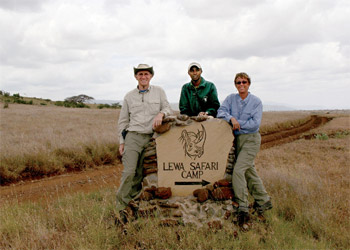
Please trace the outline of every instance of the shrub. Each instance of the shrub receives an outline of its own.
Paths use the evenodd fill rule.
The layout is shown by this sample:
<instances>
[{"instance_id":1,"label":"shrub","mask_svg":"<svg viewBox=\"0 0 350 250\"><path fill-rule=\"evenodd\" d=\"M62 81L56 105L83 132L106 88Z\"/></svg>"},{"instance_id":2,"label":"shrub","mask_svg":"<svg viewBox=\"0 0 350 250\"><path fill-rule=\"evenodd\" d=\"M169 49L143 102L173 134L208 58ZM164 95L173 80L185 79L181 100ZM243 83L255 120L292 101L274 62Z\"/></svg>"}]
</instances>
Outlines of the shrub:
<instances>
[{"instance_id":1,"label":"shrub","mask_svg":"<svg viewBox=\"0 0 350 250\"><path fill-rule=\"evenodd\" d=\"M319 140L328 140L329 138L327 134L323 133L321 134L319 134L315 135L315 138Z\"/></svg>"}]
</instances>

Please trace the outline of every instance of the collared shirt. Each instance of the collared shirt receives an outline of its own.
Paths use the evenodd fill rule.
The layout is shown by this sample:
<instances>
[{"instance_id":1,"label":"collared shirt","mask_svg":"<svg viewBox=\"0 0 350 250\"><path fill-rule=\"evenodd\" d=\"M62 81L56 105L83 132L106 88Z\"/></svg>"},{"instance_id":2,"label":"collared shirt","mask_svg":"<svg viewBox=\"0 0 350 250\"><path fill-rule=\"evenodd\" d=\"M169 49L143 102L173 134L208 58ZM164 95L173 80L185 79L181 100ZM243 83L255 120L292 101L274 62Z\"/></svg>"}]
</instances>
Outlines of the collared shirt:
<instances>
[{"instance_id":1,"label":"collared shirt","mask_svg":"<svg viewBox=\"0 0 350 250\"><path fill-rule=\"evenodd\" d=\"M217 110L220 106L218 99L217 91L215 85L211 82L207 81L201 76L201 81L198 87L193 86L191 82L184 84L182 88L181 93L179 105L180 113L185 114L191 116L197 116L201 112L208 112L209 115L216 117L217 113Z\"/></svg>"},{"instance_id":2,"label":"collared shirt","mask_svg":"<svg viewBox=\"0 0 350 250\"><path fill-rule=\"evenodd\" d=\"M148 91L142 92L136 88L126 94L123 103L122 108L120 112L118 124L119 136L119 140L120 144L125 143L121 132L125 129L128 131L133 131L144 134L148 134L153 133L152 125L154 117L160 112L167 116L172 113L170 106L165 93L163 89L159 86L151 85L148 89Z\"/></svg>"},{"instance_id":3,"label":"collared shirt","mask_svg":"<svg viewBox=\"0 0 350 250\"><path fill-rule=\"evenodd\" d=\"M235 135L244 134L249 134L258 132L261 123L263 107L260 99L249 92L247 97L243 101L239 94L232 94L226 97L223 103L219 108L217 117L225 120L231 124L230 120L233 116L237 120L240 125L240 130L235 130L234 133Z\"/></svg>"}]
</instances>

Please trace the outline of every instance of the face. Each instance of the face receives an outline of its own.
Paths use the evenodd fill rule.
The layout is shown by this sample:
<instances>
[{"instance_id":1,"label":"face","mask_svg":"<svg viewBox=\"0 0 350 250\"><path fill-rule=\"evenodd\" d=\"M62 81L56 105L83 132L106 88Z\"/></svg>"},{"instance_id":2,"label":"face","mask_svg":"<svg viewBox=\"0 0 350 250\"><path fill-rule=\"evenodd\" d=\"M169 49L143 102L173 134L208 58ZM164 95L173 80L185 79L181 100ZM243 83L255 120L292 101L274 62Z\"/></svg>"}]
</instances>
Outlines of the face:
<instances>
[{"instance_id":1,"label":"face","mask_svg":"<svg viewBox=\"0 0 350 250\"><path fill-rule=\"evenodd\" d=\"M192 66L188 72L189 76L190 76L192 81L197 81L199 80L201 76L202 70L197 68L198 67L193 66L193 68Z\"/></svg>"},{"instance_id":2,"label":"face","mask_svg":"<svg viewBox=\"0 0 350 250\"><path fill-rule=\"evenodd\" d=\"M249 86L250 88L250 82L249 84L248 79L239 77L236 79L235 86L237 89L240 95L242 94L245 95L243 94L248 94ZM236 84L239 83L241 84Z\"/></svg>"},{"instance_id":3,"label":"face","mask_svg":"<svg viewBox=\"0 0 350 250\"><path fill-rule=\"evenodd\" d=\"M153 75L148 71L139 71L135 76L138 82L139 88L143 89L147 89L149 86L151 78L152 80Z\"/></svg>"}]
</instances>

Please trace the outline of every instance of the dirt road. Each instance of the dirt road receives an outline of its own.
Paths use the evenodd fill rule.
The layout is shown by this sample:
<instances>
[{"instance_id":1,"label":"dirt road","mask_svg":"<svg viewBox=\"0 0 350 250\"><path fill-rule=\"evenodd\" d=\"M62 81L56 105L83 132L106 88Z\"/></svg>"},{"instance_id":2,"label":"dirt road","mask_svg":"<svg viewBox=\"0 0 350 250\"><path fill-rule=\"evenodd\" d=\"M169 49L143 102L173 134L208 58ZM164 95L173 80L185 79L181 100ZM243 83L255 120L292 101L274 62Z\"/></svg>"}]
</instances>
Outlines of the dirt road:
<instances>
[{"instance_id":1,"label":"dirt road","mask_svg":"<svg viewBox=\"0 0 350 250\"><path fill-rule=\"evenodd\" d=\"M5 203L7 201L14 202L46 200L48 201L59 197L66 194L81 192L88 192L105 188L111 188L118 189L120 179L123 166L119 162L119 164L99 169L95 169L87 170L82 172L70 173L38 180L17 183L9 186L4 186L0 187L0 205ZM262 136L262 143L261 148L264 149L296 140L302 138L304 133L312 129L322 125L328 122L330 118L318 116L311 116L309 121L301 126L268 134Z\"/></svg>"}]
</instances>

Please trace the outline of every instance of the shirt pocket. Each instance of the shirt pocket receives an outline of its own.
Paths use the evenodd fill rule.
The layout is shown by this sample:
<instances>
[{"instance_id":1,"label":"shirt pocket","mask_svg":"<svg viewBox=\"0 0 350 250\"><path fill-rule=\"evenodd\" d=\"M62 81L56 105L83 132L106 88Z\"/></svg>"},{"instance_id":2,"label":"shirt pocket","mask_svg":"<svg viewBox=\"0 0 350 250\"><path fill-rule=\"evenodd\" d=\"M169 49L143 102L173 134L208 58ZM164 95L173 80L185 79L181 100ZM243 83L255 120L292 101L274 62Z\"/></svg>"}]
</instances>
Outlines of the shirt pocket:
<instances>
[{"instance_id":1,"label":"shirt pocket","mask_svg":"<svg viewBox=\"0 0 350 250\"><path fill-rule=\"evenodd\" d=\"M130 107L130 119L134 119L138 121L141 119L139 118L142 113L143 111L144 113L144 108L142 107L142 103L133 103Z\"/></svg>"},{"instance_id":2,"label":"shirt pocket","mask_svg":"<svg viewBox=\"0 0 350 250\"><path fill-rule=\"evenodd\" d=\"M158 100L153 100L149 101L149 114L152 115L157 115L160 111L160 101Z\"/></svg>"}]
</instances>

